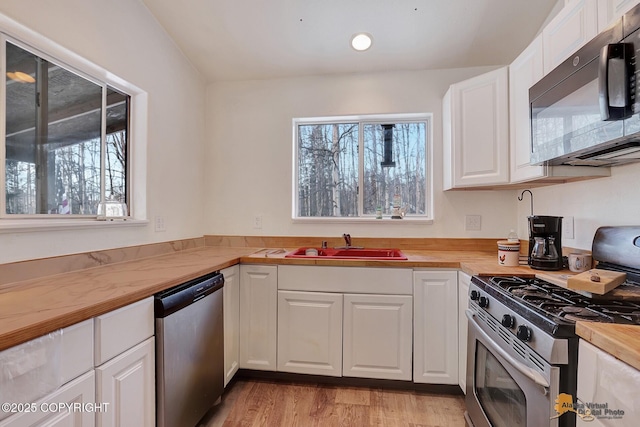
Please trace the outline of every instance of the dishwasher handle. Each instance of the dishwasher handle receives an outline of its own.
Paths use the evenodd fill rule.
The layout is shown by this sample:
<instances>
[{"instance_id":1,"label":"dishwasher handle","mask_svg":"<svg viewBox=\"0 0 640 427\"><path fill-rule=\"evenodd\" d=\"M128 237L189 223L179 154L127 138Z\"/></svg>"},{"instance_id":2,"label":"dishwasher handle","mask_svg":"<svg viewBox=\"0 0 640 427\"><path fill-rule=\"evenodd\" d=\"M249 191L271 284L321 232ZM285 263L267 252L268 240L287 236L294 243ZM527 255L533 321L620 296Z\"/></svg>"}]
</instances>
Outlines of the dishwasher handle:
<instances>
[{"instance_id":1,"label":"dishwasher handle","mask_svg":"<svg viewBox=\"0 0 640 427\"><path fill-rule=\"evenodd\" d=\"M224 275L218 272L215 272L190 281L166 290L159 293L154 296L154 310L156 318L163 318L195 302L220 289L224 286Z\"/></svg>"}]
</instances>

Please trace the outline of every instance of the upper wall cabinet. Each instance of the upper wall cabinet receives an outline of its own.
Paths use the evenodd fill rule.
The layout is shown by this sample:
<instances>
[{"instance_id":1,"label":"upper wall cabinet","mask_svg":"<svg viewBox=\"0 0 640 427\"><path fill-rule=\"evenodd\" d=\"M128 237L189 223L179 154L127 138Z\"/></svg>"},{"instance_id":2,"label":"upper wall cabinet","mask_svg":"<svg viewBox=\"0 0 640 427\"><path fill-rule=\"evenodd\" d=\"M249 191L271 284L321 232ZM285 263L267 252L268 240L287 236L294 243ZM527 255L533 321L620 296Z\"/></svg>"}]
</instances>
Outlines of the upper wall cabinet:
<instances>
[{"instance_id":1,"label":"upper wall cabinet","mask_svg":"<svg viewBox=\"0 0 640 427\"><path fill-rule=\"evenodd\" d=\"M445 190L460 188L505 184L509 182L508 112L508 68L504 67L494 71L451 85L443 100L444 186Z\"/></svg>"},{"instance_id":2,"label":"upper wall cabinet","mask_svg":"<svg viewBox=\"0 0 640 427\"><path fill-rule=\"evenodd\" d=\"M549 72L561 63L579 48L598 34L598 0L574 0L566 5L549 23L543 30L542 35L543 39L544 69L545 74Z\"/></svg>"},{"instance_id":3,"label":"upper wall cabinet","mask_svg":"<svg viewBox=\"0 0 640 427\"><path fill-rule=\"evenodd\" d=\"M602 31L607 28L610 24L616 20L638 3L638 0L598 0L598 30Z\"/></svg>"},{"instance_id":4,"label":"upper wall cabinet","mask_svg":"<svg viewBox=\"0 0 640 427\"><path fill-rule=\"evenodd\" d=\"M514 61L509 68L509 102L510 113L509 117L510 131L510 149L511 182L520 182L543 177L545 176L545 166L530 166L531 140L531 130L529 112L529 88L544 76L543 63L543 46L542 37L538 36Z\"/></svg>"}]
</instances>

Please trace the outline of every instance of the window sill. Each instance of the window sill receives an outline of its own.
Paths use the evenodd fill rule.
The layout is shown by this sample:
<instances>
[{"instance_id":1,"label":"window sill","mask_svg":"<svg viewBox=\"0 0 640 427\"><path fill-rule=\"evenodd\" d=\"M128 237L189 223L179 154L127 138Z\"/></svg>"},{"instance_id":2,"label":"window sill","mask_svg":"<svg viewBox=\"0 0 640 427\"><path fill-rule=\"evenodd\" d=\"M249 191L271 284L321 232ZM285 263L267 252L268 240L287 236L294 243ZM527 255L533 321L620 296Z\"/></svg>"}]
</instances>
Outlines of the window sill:
<instances>
[{"instance_id":1,"label":"window sill","mask_svg":"<svg viewBox=\"0 0 640 427\"><path fill-rule=\"evenodd\" d=\"M99 221L95 219L0 219L0 234L42 231L77 230L78 229L97 229L115 227L138 227L145 226L150 222L147 220L131 219L125 220L103 221Z\"/></svg>"},{"instance_id":2,"label":"window sill","mask_svg":"<svg viewBox=\"0 0 640 427\"><path fill-rule=\"evenodd\" d=\"M293 223L343 223L354 224L352 223L364 224L395 225L403 224L416 225L426 225L433 224L433 219L425 217L406 217L402 219L392 219L388 216L381 219L377 219L373 217L346 217L342 218L332 217L302 217L292 218Z\"/></svg>"}]
</instances>

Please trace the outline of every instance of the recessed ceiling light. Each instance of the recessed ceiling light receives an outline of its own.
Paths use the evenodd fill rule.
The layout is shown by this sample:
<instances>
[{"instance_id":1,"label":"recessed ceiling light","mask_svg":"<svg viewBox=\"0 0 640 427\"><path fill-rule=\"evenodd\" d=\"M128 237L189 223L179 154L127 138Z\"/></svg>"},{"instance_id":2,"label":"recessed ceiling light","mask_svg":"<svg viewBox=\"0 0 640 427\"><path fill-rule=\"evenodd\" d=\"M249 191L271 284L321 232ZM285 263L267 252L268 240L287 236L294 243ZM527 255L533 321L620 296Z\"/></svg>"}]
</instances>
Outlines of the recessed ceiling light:
<instances>
[{"instance_id":1,"label":"recessed ceiling light","mask_svg":"<svg viewBox=\"0 0 640 427\"><path fill-rule=\"evenodd\" d=\"M352 36L351 41L351 45L355 50L360 51L364 51L370 48L372 44L372 36L367 33L357 33Z\"/></svg>"}]
</instances>

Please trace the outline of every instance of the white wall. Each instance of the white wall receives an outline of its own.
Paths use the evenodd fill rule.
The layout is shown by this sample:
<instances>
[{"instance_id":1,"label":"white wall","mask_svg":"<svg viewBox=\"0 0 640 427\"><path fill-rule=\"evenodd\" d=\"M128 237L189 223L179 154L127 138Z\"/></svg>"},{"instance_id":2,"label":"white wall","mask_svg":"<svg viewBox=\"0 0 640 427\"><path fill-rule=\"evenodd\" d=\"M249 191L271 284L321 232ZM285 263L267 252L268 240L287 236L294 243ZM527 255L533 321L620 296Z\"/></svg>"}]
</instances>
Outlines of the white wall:
<instances>
[{"instance_id":1,"label":"white wall","mask_svg":"<svg viewBox=\"0 0 640 427\"><path fill-rule=\"evenodd\" d=\"M80 0L3 0L0 4L0 12L135 85L148 93L147 213L151 220L157 215L163 215L167 231L155 233L151 223L145 226L95 230L59 231L0 234L0 263L107 248L135 245L183 238L198 237L203 235L204 135L205 84L203 80L140 1L124 0L92 1Z\"/></svg>"},{"instance_id":2,"label":"white wall","mask_svg":"<svg viewBox=\"0 0 640 427\"><path fill-rule=\"evenodd\" d=\"M601 178L591 180L532 189L534 196L534 215L574 216L574 239L562 239L563 246L567 247L590 250L596 229L601 226L630 225L639 225L640 219L640 163L611 168L611 177ZM518 228L520 238L527 238L527 217L530 213L529 196L527 193L523 202L518 203Z\"/></svg>"},{"instance_id":3,"label":"white wall","mask_svg":"<svg viewBox=\"0 0 640 427\"><path fill-rule=\"evenodd\" d=\"M339 236L346 231L356 237L505 237L511 228L516 228L516 191L442 192L442 127L441 100L449 85L489 70L489 68L469 69L395 72L379 74L305 77L292 79L222 82L209 85L207 89L207 190L204 197L206 201L205 234L247 235L286 235ZM400 221L390 224L308 224L292 223L292 119L296 117L312 117L388 113L433 113L434 193L434 223L430 225L415 225ZM482 230L478 232L465 232L464 227L464 214L482 214ZM262 229L253 229L253 215L263 215Z\"/></svg>"}]
</instances>

